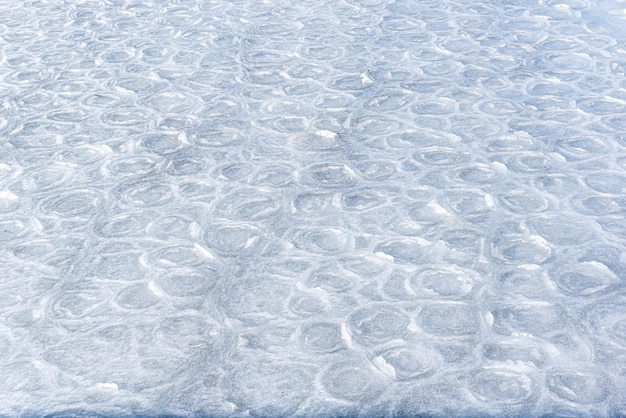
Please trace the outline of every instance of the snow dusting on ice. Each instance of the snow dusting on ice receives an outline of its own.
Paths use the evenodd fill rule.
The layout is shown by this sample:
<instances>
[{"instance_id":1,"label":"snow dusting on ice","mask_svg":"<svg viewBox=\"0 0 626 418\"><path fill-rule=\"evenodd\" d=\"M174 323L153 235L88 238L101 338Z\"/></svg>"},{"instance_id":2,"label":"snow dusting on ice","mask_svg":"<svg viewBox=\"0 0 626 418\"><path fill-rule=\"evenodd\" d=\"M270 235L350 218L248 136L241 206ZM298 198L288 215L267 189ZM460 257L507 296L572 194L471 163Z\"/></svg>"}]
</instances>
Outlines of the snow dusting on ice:
<instances>
[{"instance_id":1,"label":"snow dusting on ice","mask_svg":"<svg viewBox=\"0 0 626 418\"><path fill-rule=\"evenodd\" d=\"M0 413L6 417L257 416L626 416L626 4L618 0L9 0L0 2Z\"/></svg>"}]
</instances>

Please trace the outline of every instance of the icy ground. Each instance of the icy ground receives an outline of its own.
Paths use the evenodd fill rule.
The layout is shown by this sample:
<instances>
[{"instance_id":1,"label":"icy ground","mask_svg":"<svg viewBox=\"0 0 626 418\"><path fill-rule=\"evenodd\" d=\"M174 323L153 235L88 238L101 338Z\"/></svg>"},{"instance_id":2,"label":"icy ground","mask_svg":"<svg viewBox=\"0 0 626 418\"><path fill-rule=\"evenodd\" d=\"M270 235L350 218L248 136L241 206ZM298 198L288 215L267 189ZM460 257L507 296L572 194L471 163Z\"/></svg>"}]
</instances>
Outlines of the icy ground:
<instances>
[{"instance_id":1,"label":"icy ground","mask_svg":"<svg viewBox=\"0 0 626 418\"><path fill-rule=\"evenodd\" d=\"M162 0L2 0L0 14L0 416L130 416L162 414L181 416L410 416L420 414L448 416L626 416L626 2L597 0Z\"/></svg>"}]
</instances>

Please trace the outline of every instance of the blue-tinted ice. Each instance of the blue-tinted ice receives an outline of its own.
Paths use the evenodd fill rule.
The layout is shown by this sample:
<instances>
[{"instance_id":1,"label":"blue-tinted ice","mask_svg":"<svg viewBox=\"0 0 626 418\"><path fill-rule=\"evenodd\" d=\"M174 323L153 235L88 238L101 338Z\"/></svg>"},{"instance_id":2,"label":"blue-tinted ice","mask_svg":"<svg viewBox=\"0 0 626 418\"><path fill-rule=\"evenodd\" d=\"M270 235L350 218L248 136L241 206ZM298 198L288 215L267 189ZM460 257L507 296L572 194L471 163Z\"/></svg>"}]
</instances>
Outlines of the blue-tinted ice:
<instances>
[{"instance_id":1,"label":"blue-tinted ice","mask_svg":"<svg viewBox=\"0 0 626 418\"><path fill-rule=\"evenodd\" d=\"M626 13L620 0L490 0L477 2L420 0L14 0L0 3L0 348L0 415L7 416L435 416L626 416Z\"/></svg>"}]
</instances>

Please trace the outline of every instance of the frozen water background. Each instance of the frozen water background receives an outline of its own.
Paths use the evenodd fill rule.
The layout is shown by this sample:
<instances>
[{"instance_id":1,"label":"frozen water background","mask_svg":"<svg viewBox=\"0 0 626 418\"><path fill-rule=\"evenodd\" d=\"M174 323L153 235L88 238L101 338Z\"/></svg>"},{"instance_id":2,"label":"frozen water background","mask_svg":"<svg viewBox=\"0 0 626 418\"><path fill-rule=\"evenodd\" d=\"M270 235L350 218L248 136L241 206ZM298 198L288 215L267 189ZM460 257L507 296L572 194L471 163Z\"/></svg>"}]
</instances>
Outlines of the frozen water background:
<instances>
[{"instance_id":1,"label":"frozen water background","mask_svg":"<svg viewBox=\"0 0 626 418\"><path fill-rule=\"evenodd\" d=\"M429 0L257 0L83 1L1 1L0 10L0 415L127 416L165 413L183 416L450 415L626 416L626 27L623 2L572 0L435 1Z\"/></svg>"}]
</instances>

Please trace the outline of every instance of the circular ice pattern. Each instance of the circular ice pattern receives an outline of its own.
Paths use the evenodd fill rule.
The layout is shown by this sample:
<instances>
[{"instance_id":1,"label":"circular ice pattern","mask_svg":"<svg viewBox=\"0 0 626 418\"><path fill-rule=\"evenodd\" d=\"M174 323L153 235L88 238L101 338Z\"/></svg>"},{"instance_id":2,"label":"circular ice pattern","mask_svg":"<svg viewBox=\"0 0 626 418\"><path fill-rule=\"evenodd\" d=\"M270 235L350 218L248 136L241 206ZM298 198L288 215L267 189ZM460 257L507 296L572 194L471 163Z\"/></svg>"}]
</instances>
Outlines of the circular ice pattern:
<instances>
[{"instance_id":1,"label":"circular ice pattern","mask_svg":"<svg viewBox=\"0 0 626 418\"><path fill-rule=\"evenodd\" d=\"M343 362L333 364L323 373L321 378L324 389L331 395L337 398L353 402L366 403L372 402L382 394L385 389L385 382L384 377L373 368L361 363L351 362Z\"/></svg>"}]
</instances>

